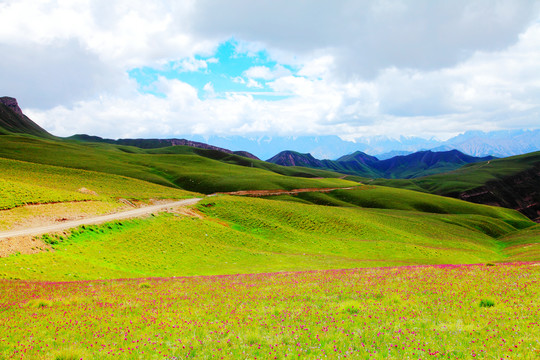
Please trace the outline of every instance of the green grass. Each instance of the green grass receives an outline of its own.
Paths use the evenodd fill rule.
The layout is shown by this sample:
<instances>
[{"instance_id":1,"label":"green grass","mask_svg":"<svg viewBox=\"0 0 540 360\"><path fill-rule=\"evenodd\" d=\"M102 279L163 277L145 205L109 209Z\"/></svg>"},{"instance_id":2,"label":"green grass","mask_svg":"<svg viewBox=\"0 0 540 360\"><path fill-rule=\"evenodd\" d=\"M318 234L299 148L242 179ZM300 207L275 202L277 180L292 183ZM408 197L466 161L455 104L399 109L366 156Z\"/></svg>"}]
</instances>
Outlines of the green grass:
<instances>
[{"instance_id":1,"label":"green grass","mask_svg":"<svg viewBox=\"0 0 540 360\"><path fill-rule=\"evenodd\" d=\"M28 204L33 204L57 202L70 201L79 201L90 200L93 196L57 189L16 181L4 179L0 178L0 210L8 209Z\"/></svg>"},{"instance_id":2,"label":"green grass","mask_svg":"<svg viewBox=\"0 0 540 360\"><path fill-rule=\"evenodd\" d=\"M492 160L488 162L477 163L466 165L456 170L446 173L439 174L413 179L399 179L394 180L384 179L376 179L369 184L390 186L395 187L441 195L454 196L462 192L482 186L489 181L499 180L509 176L515 175L523 171L531 169L535 166L540 163L540 151L527 154Z\"/></svg>"},{"instance_id":3,"label":"green grass","mask_svg":"<svg viewBox=\"0 0 540 360\"><path fill-rule=\"evenodd\" d=\"M60 280L165 276L205 275L383 266L419 264L448 264L502 261L507 258L498 239L518 230L508 220L512 215L521 219L521 214L509 212L500 218L474 214L435 214L401 210L328 207L241 197L219 196L204 199L197 208L207 216L203 219L167 214L146 218L75 229L70 236L58 239L46 237L46 241L53 244L51 251L28 255L12 255L0 260L0 277L28 279Z\"/></svg>"},{"instance_id":4,"label":"green grass","mask_svg":"<svg viewBox=\"0 0 540 360\"><path fill-rule=\"evenodd\" d=\"M321 171L311 171L307 169L304 173L275 165L226 154L215 151L178 147L150 150L146 150L130 147L105 144L66 142L40 139L18 136L0 136L0 157L36 163L115 174L176 188L205 193L258 189L288 189L299 188L344 187L356 184L339 178L340 174ZM240 160L256 164L255 167L237 165ZM312 177L325 174L328 178L316 179ZM223 159L215 160L218 156L227 156ZM280 175L278 171L287 175ZM203 153L207 156L198 155Z\"/></svg>"},{"instance_id":5,"label":"green grass","mask_svg":"<svg viewBox=\"0 0 540 360\"><path fill-rule=\"evenodd\" d=\"M504 246L504 253L508 256L510 261L537 261L540 257L540 224L524 230L510 234L500 239L500 241Z\"/></svg>"},{"instance_id":6,"label":"green grass","mask_svg":"<svg viewBox=\"0 0 540 360\"><path fill-rule=\"evenodd\" d=\"M404 210L442 214L474 214L503 220L518 228L524 228L532 225L531 221L524 216L510 209L489 206L465 202L465 201L402 189L369 185L365 185L351 190L337 190L327 193L301 193L291 196L268 197L268 199L290 201L330 206L372 208L383 209Z\"/></svg>"},{"instance_id":7,"label":"green grass","mask_svg":"<svg viewBox=\"0 0 540 360\"><path fill-rule=\"evenodd\" d=\"M168 187L126 177L92 171L74 169L0 158L0 209L7 209L28 204L39 204L59 202L93 200L108 201L120 198L136 199L163 198L183 198L192 197L196 194L175 188ZM80 193L82 187L97 193L97 195Z\"/></svg>"}]
</instances>

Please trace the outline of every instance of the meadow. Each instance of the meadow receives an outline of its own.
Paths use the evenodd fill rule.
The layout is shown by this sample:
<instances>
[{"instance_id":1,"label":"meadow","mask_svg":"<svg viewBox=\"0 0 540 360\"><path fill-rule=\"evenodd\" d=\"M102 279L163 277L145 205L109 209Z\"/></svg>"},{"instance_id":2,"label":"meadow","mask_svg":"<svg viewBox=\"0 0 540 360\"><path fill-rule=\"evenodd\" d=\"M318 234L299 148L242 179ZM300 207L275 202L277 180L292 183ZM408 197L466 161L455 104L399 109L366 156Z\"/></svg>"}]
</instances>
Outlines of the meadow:
<instances>
[{"instance_id":1,"label":"meadow","mask_svg":"<svg viewBox=\"0 0 540 360\"><path fill-rule=\"evenodd\" d=\"M52 246L46 251L35 254L19 254L0 259L0 278L52 280L56 281L105 279L233 274L344 268L431 264L483 263L507 260L505 250L513 241L503 242L504 237L518 234L521 227L535 225L522 215L512 210L503 209L487 217L482 205L467 204L468 214L441 214L403 210L333 207L244 197L216 196L206 198L197 205L198 217L172 213L163 213L145 218L126 220L95 226L84 226L59 235L45 235L41 239ZM519 261L521 256L514 256L514 260Z\"/></svg>"},{"instance_id":2,"label":"meadow","mask_svg":"<svg viewBox=\"0 0 540 360\"><path fill-rule=\"evenodd\" d=\"M540 356L540 263L520 264L422 266L182 278L154 278L108 281L46 282L0 280L0 324L2 331L0 342L0 359L14 359L285 359L289 358L318 359L330 358L393 359L441 358L446 359L531 359Z\"/></svg>"}]
</instances>

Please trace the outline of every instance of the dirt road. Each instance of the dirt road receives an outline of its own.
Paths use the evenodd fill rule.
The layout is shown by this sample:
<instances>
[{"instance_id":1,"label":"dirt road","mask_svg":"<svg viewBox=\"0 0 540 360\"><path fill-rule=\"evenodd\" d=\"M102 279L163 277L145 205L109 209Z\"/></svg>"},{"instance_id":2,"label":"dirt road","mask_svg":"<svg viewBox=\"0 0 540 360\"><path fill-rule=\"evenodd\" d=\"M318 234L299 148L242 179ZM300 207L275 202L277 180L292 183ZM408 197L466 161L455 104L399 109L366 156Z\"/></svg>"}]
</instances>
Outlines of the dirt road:
<instances>
[{"instance_id":1,"label":"dirt road","mask_svg":"<svg viewBox=\"0 0 540 360\"><path fill-rule=\"evenodd\" d=\"M231 192L219 192L208 196L213 196L221 194L224 195L249 196L261 197L264 196L290 195L301 193L310 192L329 192L337 190L348 190L355 189L361 186L352 186L354 187L328 188L306 188L302 189L282 190L250 190Z\"/></svg>"},{"instance_id":2,"label":"dirt road","mask_svg":"<svg viewBox=\"0 0 540 360\"><path fill-rule=\"evenodd\" d=\"M30 228L0 232L0 239L14 238L25 236L32 236L61 231L77 227L83 225L89 225L102 223L117 220L136 217L177 207L193 205L199 202L202 198L192 198L163 204L147 206L123 212L76 220L66 221L54 224ZM296 194L306 192L328 192L336 190L347 190L357 188L357 186L344 188L314 188L286 190L254 190L231 192L217 193L208 196L214 196L219 194L249 196L270 196L290 194Z\"/></svg>"},{"instance_id":3,"label":"dirt road","mask_svg":"<svg viewBox=\"0 0 540 360\"><path fill-rule=\"evenodd\" d=\"M191 205L195 204L201 200L201 198L192 198L163 204L147 206L123 212L105 215L83 219L63 222L55 224L27 229L23 229L4 232L0 232L0 239L4 239L14 237L39 235L47 233L56 232L77 227L81 225L87 225L103 223L105 222L130 218L136 217L153 213L176 207Z\"/></svg>"}]
</instances>

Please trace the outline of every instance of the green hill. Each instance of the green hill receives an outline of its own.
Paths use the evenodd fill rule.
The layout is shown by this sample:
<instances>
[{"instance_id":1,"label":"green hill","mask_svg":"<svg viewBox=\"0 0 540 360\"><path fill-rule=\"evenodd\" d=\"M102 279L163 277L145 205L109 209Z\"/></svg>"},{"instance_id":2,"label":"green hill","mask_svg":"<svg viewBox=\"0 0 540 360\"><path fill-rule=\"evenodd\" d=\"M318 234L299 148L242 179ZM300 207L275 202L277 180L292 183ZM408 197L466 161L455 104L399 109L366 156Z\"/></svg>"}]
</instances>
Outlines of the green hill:
<instances>
[{"instance_id":1,"label":"green hill","mask_svg":"<svg viewBox=\"0 0 540 360\"><path fill-rule=\"evenodd\" d=\"M292 169L232 154L228 154L213 150L205 150L179 146L147 150L133 147L104 144L71 142L33 138L13 135L0 136L0 157L42 164L93 171L124 176L176 188L204 193L223 192L256 189L282 189L305 188L346 187L357 183L340 179L340 174L318 170L300 169Z\"/></svg>"},{"instance_id":2,"label":"green hill","mask_svg":"<svg viewBox=\"0 0 540 360\"><path fill-rule=\"evenodd\" d=\"M248 273L424 264L447 264L529 260L537 257L535 252L523 251L524 246L536 248L537 230L532 222L516 211L486 206L404 189L376 186L369 184L350 190L341 189L326 193L315 192L261 199L226 196L210 196L198 204L195 211L200 217L170 213L95 226L85 226L57 235L45 235L32 245L33 254L13 254L0 259L0 277L51 280L62 280ZM29 133L17 134L0 135L0 208L4 211L0 224L3 229L27 221L31 210L34 217L55 217L67 209L77 208L79 213L94 207L94 213L117 210L120 198L145 201L152 199L182 198L227 191L311 188L345 188L358 183L341 179L342 175L336 172L300 167L286 167L217 150L178 146L149 149L111 144L41 137ZM455 182L483 181L490 177L496 178L526 170L536 157L530 154L507 162L496 160L463 168L453 181L452 173L402 182L427 192L452 188L461 189ZM62 207L51 215L51 207L38 207L28 210L23 204L88 204ZM355 155L356 161L371 161Z\"/></svg>"},{"instance_id":3,"label":"green hill","mask_svg":"<svg viewBox=\"0 0 540 360\"><path fill-rule=\"evenodd\" d=\"M368 183L413 190L458 198L472 202L500 206L517 210L536 221L540 221L540 152L534 152L528 154L493 160L487 162L467 165L455 171L413 179L403 179L395 180L381 179L371 180L361 179Z\"/></svg>"},{"instance_id":4,"label":"green hill","mask_svg":"<svg viewBox=\"0 0 540 360\"><path fill-rule=\"evenodd\" d=\"M449 196L456 196L461 193L482 186L491 181L495 181L516 175L522 172L532 169L540 163L540 151L527 154L492 160L481 163L469 164L450 172L422 177L414 179L376 179L370 183L388 186L403 188L435 194Z\"/></svg>"}]
</instances>

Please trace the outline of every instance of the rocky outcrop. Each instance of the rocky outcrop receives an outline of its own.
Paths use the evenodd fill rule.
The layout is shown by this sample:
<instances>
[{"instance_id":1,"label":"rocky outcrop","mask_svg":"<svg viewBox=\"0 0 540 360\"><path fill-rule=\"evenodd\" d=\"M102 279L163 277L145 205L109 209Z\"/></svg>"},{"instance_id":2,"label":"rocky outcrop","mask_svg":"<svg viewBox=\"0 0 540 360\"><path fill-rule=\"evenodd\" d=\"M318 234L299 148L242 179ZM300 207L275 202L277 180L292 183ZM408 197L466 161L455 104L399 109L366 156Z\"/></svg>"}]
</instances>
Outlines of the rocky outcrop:
<instances>
[{"instance_id":1,"label":"rocky outcrop","mask_svg":"<svg viewBox=\"0 0 540 360\"><path fill-rule=\"evenodd\" d=\"M458 197L463 200L475 203L509 208L517 210L535 222L540 222L540 164L537 164L535 167L512 176L507 177L500 180L491 181L480 187L461 193Z\"/></svg>"},{"instance_id":2,"label":"rocky outcrop","mask_svg":"<svg viewBox=\"0 0 540 360\"><path fill-rule=\"evenodd\" d=\"M28 134L41 137L51 138L54 137L26 116L25 116L20 108L16 99L11 97L0 97L0 135L19 134Z\"/></svg>"},{"instance_id":3,"label":"rocky outcrop","mask_svg":"<svg viewBox=\"0 0 540 360\"><path fill-rule=\"evenodd\" d=\"M0 104L2 104L6 106L22 117L24 115L18 104L17 100L15 98L9 97L5 96L7 97L0 97Z\"/></svg>"}]
</instances>

